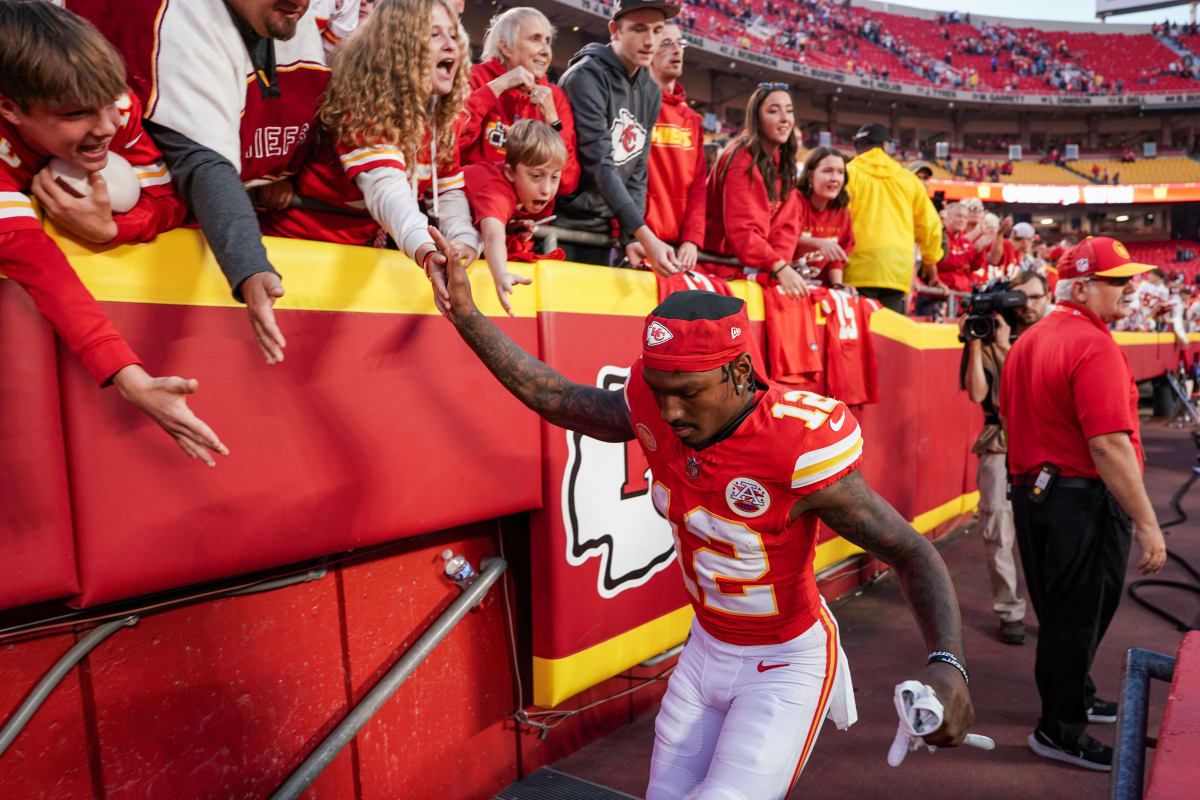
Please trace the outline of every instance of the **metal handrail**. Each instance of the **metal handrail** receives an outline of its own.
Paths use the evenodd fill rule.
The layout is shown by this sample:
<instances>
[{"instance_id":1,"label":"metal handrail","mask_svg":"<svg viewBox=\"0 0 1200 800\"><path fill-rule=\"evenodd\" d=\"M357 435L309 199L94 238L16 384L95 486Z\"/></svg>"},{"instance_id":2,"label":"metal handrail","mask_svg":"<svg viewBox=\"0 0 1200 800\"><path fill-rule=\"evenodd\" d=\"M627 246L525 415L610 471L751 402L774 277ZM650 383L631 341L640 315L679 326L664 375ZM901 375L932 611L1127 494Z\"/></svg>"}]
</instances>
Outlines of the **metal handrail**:
<instances>
[{"instance_id":1,"label":"metal handrail","mask_svg":"<svg viewBox=\"0 0 1200 800\"><path fill-rule=\"evenodd\" d=\"M269 800L296 800L304 791L391 697L433 649L470 610L481 601L488 590L500 577L507 566L504 558L483 559L481 574L451 604L416 642L329 734L275 792Z\"/></svg>"},{"instance_id":2,"label":"metal handrail","mask_svg":"<svg viewBox=\"0 0 1200 800\"><path fill-rule=\"evenodd\" d=\"M1131 648L1127 654L1125 673L1123 677L1110 784L1110 800L1140 800L1143 792L1148 704L1150 679L1170 681L1173 675L1175 658L1139 648Z\"/></svg>"},{"instance_id":3,"label":"metal handrail","mask_svg":"<svg viewBox=\"0 0 1200 800\"><path fill-rule=\"evenodd\" d=\"M105 623L95 628L68 650L37 684L0 731L0 756L4 753L50 694L77 663L106 639L121 628L135 625L138 621L138 616L127 616L120 619Z\"/></svg>"}]
</instances>

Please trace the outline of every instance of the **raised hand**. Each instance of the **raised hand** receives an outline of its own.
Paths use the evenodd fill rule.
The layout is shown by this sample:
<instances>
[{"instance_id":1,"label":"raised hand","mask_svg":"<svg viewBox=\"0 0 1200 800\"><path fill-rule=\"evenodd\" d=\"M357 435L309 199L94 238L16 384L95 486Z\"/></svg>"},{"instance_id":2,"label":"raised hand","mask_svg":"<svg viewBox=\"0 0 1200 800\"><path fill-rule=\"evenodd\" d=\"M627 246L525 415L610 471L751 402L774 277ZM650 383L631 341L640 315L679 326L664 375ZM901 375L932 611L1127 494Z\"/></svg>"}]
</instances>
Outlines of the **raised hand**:
<instances>
[{"instance_id":1,"label":"raised hand","mask_svg":"<svg viewBox=\"0 0 1200 800\"><path fill-rule=\"evenodd\" d=\"M434 227L430 226L428 230L434 242L435 250L427 259L429 276L434 285L435 298L444 297L444 311L450 318L467 316L475 307L465 266L457 256L454 246Z\"/></svg>"},{"instance_id":2,"label":"raised hand","mask_svg":"<svg viewBox=\"0 0 1200 800\"><path fill-rule=\"evenodd\" d=\"M185 396L198 390L198 381L174 376L154 378L140 366L135 364L126 367L114 374L113 383L124 398L145 413L169 434L189 457L201 460L210 467L215 467L215 462L209 450L228 456L228 450L209 426L196 416L187 405Z\"/></svg>"}]
</instances>

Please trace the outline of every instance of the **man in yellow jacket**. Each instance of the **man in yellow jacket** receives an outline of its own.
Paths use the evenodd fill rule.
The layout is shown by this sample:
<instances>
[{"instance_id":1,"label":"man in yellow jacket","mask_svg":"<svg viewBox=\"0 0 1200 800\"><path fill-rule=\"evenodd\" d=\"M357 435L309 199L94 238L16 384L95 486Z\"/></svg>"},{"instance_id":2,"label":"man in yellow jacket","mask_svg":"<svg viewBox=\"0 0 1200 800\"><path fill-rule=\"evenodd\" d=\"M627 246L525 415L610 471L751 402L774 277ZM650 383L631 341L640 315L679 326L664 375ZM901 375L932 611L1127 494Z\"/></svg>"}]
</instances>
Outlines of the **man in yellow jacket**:
<instances>
[{"instance_id":1,"label":"man in yellow jacket","mask_svg":"<svg viewBox=\"0 0 1200 800\"><path fill-rule=\"evenodd\" d=\"M943 257L943 231L941 222L920 180L891 157L890 132L880 123L870 123L859 129L854 138L857 155L847 166L847 188L850 198L849 207L855 242L844 272L844 281L898 313L905 313L905 298L911 288L914 264L914 241L919 248L923 274L936 278L936 265Z\"/></svg>"}]
</instances>

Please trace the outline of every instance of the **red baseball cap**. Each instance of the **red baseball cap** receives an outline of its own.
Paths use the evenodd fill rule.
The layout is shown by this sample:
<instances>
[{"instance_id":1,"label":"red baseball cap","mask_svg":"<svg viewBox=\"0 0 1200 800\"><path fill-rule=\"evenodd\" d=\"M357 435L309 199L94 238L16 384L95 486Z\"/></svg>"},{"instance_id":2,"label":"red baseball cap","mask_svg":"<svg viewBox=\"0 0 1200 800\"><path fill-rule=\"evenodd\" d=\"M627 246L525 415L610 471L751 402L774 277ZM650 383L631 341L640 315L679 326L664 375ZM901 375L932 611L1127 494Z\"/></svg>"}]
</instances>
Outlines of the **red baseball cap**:
<instances>
[{"instance_id":1,"label":"red baseball cap","mask_svg":"<svg viewBox=\"0 0 1200 800\"><path fill-rule=\"evenodd\" d=\"M691 290L672 293L645 318L642 356L644 367L665 371L700 372L715 369L728 363L744 352L749 352L749 320L744 301L737 298L705 291Z\"/></svg>"},{"instance_id":2,"label":"red baseball cap","mask_svg":"<svg viewBox=\"0 0 1200 800\"><path fill-rule=\"evenodd\" d=\"M1133 262L1127 249L1120 241L1107 237L1088 237L1064 252L1057 262L1058 276L1060 280L1091 276L1112 277L1125 277L1140 274L1157 268L1153 265Z\"/></svg>"}]
</instances>

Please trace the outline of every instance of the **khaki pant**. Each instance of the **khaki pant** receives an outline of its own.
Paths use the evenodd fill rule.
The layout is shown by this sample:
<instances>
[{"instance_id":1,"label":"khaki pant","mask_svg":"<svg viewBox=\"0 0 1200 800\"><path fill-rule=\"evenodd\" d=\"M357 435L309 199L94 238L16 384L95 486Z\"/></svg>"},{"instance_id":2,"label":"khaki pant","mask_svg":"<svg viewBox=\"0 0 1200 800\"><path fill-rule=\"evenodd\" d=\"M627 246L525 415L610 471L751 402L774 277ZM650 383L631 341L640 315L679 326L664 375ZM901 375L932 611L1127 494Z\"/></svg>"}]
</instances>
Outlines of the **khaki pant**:
<instances>
[{"instance_id":1,"label":"khaki pant","mask_svg":"<svg viewBox=\"0 0 1200 800\"><path fill-rule=\"evenodd\" d=\"M1006 496L1007 467L1005 454L985 453L979 455L977 481L980 493L978 517L978 526L987 556L987 564L992 587L993 611L1004 621L1021 621L1025 614L1025 600L1017 596L1017 578L1013 552L1015 536L1012 507Z\"/></svg>"}]
</instances>

